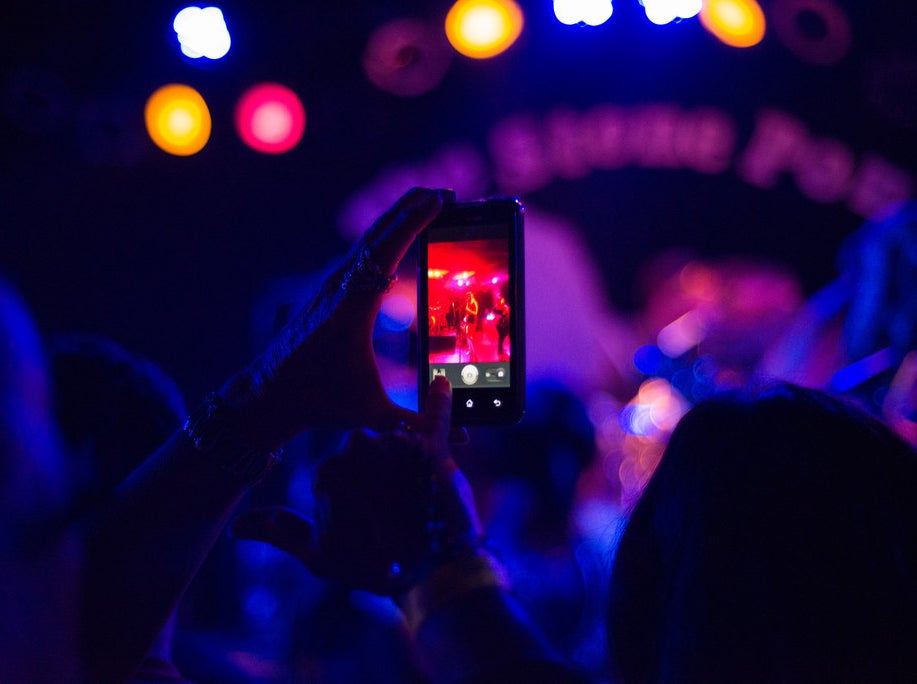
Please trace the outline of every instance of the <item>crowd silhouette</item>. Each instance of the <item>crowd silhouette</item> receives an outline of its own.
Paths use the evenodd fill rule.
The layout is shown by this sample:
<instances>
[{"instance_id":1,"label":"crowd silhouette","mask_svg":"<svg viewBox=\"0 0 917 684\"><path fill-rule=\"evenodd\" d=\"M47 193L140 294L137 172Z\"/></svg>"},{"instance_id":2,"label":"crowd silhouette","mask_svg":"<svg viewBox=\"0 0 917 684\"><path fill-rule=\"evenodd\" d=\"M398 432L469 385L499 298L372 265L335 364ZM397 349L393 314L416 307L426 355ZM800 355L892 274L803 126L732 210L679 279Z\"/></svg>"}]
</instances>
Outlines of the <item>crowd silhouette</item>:
<instances>
[{"instance_id":1,"label":"crowd silhouette","mask_svg":"<svg viewBox=\"0 0 917 684\"><path fill-rule=\"evenodd\" d=\"M0 567L0 682L187 682L171 649L188 587L227 528L235 543L266 543L300 563L321 588L290 625L288 648L220 672L221 681L318 682L911 682L917 675L917 458L911 443L917 397L911 257L914 251L912 207L881 224L869 224L843 254L847 314L835 329L847 342L841 371L884 349L892 362L854 386L883 384L883 394L841 391L842 372L820 389L804 382L807 340L782 338L774 348L784 350L735 388L735 374L687 408L631 511L612 496L600 526L583 524L591 474L612 462L598 457L599 429L589 407L574 391L556 382L531 382L528 414L518 427L463 432L451 423L451 387L444 377L433 378L423 414L394 403L383 386L372 340L374 321L400 260L444 203L444 192L414 187L374 223L260 353L187 411L178 387L159 367L109 340L79 334L43 340L27 307L9 283L0 283L0 448L3 563ZM310 467L312 509L301 510L280 500L241 505L251 490L285 472L284 445L313 430L342 435L340 445ZM482 317L473 296L463 306L469 327ZM494 318L509 314L504 301L494 301ZM507 335L496 321L501 354Z\"/></svg>"}]
</instances>

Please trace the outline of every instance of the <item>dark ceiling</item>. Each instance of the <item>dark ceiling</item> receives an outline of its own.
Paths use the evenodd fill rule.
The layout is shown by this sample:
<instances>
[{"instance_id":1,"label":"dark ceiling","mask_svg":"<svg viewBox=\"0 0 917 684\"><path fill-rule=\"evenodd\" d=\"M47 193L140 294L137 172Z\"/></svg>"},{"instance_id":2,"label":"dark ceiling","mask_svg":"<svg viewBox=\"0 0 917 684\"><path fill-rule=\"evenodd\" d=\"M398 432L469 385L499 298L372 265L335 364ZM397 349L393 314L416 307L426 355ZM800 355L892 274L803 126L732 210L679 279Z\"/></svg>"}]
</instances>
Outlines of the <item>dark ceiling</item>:
<instances>
[{"instance_id":1,"label":"dark ceiling","mask_svg":"<svg viewBox=\"0 0 917 684\"><path fill-rule=\"evenodd\" d=\"M852 28L851 50L833 66L810 64L793 53L772 31L758 47L741 51L721 45L694 21L657 28L646 21L637 0L615 0L612 20L599 28L563 27L552 16L549 2L521 2L528 22L521 38L504 56L480 62L456 56L438 89L407 99L380 91L368 82L360 66L364 46L375 27L405 15L440 22L448 2L221 2L235 44L228 58L205 69L179 57L169 25L180 4L159 2L7 2L0 25L0 78L3 84L0 270L20 288L46 331L81 329L104 333L161 361L195 397L248 358L251 307L272 279L315 272L348 247L338 225L348 200L385 179L394 184L392 165L424 166L447 145L460 144L488 159L489 137L499 123L516 114L541 119L561 109L583 112L608 103L638 114L645 103L667 103L682 111L711 107L735 122L738 150L748 144L761 112L775 109L801 122L812 136L841 143L860 164L872 154L910 175L917 171L917 6L911 3L822 0L843 10ZM641 263L666 248L688 248L704 256L742 254L773 260L794 272L809 293L835 276L835 249L863 220L842 200L820 203L809 199L786 173L767 191L744 181L732 168L718 174L630 165L554 178L523 194L530 209L552 213L578 227L600 266L611 303L625 311L639 305L633 289ZM244 88L261 80L281 81L299 93L309 114L306 135L298 148L283 156L260 155L243 146L232 129L232 107ZM160 152L144 136L142 104L155 87L177 80L197 87L208 101L214 120L213 138L199 155L180 159ZM482 187L485 193L504 191L490 176ZM766 13L777 3L761 1Z\"/></svg>"}]
</instances>

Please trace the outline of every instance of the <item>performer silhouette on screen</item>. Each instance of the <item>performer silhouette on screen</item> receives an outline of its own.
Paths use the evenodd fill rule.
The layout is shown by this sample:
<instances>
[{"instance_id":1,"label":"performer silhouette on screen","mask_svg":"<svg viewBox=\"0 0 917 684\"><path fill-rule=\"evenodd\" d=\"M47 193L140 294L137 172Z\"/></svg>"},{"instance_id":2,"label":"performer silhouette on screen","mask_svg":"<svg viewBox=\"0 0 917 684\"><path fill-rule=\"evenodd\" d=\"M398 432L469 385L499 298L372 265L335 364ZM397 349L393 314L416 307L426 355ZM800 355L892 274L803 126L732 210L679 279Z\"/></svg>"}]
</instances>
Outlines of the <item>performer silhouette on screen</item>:
<instances>
[{"instance_id":1,"label":"performer silhouette on screen","mask_svg":"<svg viewBox=\"0 0 917 684\"><path fill-rule=\"evenodd\" d=\"M477 301L473 293L469 291L466 295L465 310L464 322L469 326L473 326L476 322L479 309Z\"/></svg>"},{"instance_id":2,"label":"performer silhouette on screen","mask_svg":"<svg viewBox=\"0 0 917 684\"><path fill-rule=\"evenodd\" d=\"M500 356L508 355L504 351L503 347L510 330L510 308L504 297L500 296L497 304L494 308L494 313L496 317L496 327L498 334L497 351Z\"/></svg>"}]
</instances>

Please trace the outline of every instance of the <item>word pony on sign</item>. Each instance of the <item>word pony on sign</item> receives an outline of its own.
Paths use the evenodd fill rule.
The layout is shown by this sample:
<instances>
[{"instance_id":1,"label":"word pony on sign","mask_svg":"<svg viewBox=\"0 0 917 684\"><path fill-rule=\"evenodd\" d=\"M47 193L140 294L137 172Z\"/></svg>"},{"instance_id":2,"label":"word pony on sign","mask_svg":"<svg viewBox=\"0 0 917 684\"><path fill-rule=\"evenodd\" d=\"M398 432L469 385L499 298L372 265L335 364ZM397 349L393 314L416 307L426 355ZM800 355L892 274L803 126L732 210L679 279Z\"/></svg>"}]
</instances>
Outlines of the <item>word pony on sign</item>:
<instances>
[{"instance_id":1,"label":"word pony on sign","mask_svg":"<svg viewBox=\"0 0 917 684\"><path fill-rule=\"evenodd\" d=\"M890 205L910 198L913 190L913 179L910 174L873 153L865 153L858 164L852 149L835 139L812 136L801 122L788 114L775 110L765 110L758 115L756 128L748 145L737 161L737 174L747 182L760 188L773 188L784 174L792 176L800 192L813 201L823 203L844 201L847 207L860 216L868 217Z\"/></svg>"},{"instance_id":2,"label":"word pony on sign","mask_svg":"<svg viewBox=\"0 0 917 684\"><path fill-rule=\"evenodd\" d=\"M810 200L821 203L843 202L854 213L867 218L892 203L910 199L914 184L911 174L874 153L864 153L858 163L852 148L837 140L813 136L802 122L787 113L771 109L760 111L747 147L739 151L736 124L726 112L713 108L684 109L672 104L655 104L632 107L602 104L580 113L566 108L554 109L544 116L516 115L495 124L488 141L495 180L502 192L523 193L543 188L555 179L577 179L594 171L616 169L632 166L661 169L685 169L707 174L723 173L734 166L738 176L751 185L769 190L785 175L792 178L800 192Z\"/></svg>"}]
</instances>

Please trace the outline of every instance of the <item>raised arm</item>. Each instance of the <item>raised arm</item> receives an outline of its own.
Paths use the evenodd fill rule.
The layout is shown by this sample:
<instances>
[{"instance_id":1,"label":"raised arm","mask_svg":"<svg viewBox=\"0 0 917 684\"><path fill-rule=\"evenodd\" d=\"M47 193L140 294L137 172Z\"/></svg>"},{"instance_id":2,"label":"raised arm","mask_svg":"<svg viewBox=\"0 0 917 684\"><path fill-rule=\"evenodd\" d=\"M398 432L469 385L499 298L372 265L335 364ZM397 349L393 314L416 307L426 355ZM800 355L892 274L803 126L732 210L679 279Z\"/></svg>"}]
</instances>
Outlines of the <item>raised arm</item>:
<instances>
[{"instance_id":1,"label":"raised arm","mask_svg":"<svg viewBox=\"0 0 917 684\"><path fill-rule=\"evenodd\" d=\"M249 365L229 380L190 415L189 422L120 486L114 499L94 519L87 532L87 575L84 607L84 658L90 682L124 682L136 669L245 492L270 470L279 459L281 446L290 438L312 427L392 427L416 415L392 403L383 389L372 347L372 327L382 299L399 262L415 237L436 215L443 204L440 192L416 188L407 193L371 227L316 295ZM341 365L329 362L342 356L348 360L341 378Z\"/></svg>"}]
</instances>

